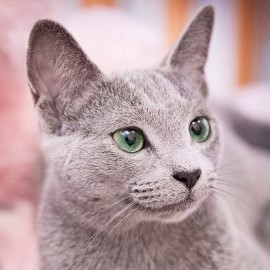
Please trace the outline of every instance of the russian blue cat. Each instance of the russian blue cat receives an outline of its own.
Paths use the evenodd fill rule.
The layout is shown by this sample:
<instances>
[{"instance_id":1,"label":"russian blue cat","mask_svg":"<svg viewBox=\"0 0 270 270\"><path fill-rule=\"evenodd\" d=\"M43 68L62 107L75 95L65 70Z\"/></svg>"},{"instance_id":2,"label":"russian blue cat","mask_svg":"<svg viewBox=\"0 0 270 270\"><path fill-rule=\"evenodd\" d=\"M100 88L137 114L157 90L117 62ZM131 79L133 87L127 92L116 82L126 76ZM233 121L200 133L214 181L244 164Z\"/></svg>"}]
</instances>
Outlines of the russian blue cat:
<instances>
[{"instance_id":1,"label":"russian blue cat","mask_svg":"<svg viewBox=\"0 0 270 270\"><path fill-rule=\"evenodd\" d=\"M85 270L89 269L162 270L171 269L269 269L266 253L250 234L238 227L231 210L223 201L217 198L217 174L221 149L220 125L207 100L208 92L204 71L214 19L213 7L206 7L200 11L162 63L151 69L134 71L122 74L105 75L83 52L68 32L56 22L46 20L38 21L31 32L27 62L29 83L41 121L44 152L47 166L42 192L39 213L39 238L42 266L42 270L67 269Z\"/></svg>"}]
</instances>

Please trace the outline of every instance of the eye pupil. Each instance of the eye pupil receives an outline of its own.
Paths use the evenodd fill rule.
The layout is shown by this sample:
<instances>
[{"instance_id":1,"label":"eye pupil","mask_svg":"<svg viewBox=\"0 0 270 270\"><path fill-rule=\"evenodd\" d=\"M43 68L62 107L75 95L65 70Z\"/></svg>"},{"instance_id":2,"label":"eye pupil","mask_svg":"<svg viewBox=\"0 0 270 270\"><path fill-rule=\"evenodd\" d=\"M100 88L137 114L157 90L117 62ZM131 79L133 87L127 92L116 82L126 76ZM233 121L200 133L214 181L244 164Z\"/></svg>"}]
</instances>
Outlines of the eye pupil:
<instances>
[{"instance_id":1,"label":"eye pupil","mask_svg":"<svg viewBox=\"0 0 270 270\"><path fill-rule=\"evenodd\" d=\"M134 145L136 141L136 135L134 131L125 131L122 133L125 139L126 143L130 146Z\"/></svg>"},{"instance_id":2,"label":"eye pupil","mask_svg":"<svg viewBox=\"0 0 270 270\"><path fill-rule=\"evenodd\" d=\"M191 128L193 132L197 135L200 135L202 131L203 128L201 122L200 124L200 120L196 120L198 121L193 121L191 125Z\"/></svg>"}]
</instances>

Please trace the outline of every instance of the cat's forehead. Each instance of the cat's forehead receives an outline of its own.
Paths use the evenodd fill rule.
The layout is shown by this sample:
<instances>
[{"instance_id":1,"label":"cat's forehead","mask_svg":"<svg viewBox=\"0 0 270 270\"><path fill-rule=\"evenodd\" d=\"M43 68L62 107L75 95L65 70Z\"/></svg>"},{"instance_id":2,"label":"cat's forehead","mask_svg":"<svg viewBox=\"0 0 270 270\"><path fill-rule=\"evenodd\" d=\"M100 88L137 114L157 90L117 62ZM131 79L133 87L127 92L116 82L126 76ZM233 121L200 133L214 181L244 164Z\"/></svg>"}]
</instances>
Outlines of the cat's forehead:
<instances>
[{"instance_id":1,"label":"cat's forehead","mask_svg":"<svg viewBox=\"0 0 270 270\"><path fill-rule=\"evenodd\" d=\"M127 126L136 126L140 127L144 125L157 129L168 127L166 130L178 128L185 122L195 117L208 114L208 111L205 100L196 88L198 85L177 80L179 79L158 70L144 70L111 77L103 89L99 89L103 92L101 102L93 103L86 107L86 112L83 113L86 119L95 118L90 121L96 121L95 127L99 130L105 128L112 130ZM100 125L101 118L106 125ZM93 111L93 105L96 110Z\"/></svg>"},{"instance_id":2,"label":"cat's forehead","mask_svg":"<svg viewBox=\"0 0 270 270\"><path fill-rule=\"evenodd\" d=\"M142 70L144 71L137 71L130 74L126 74L121 78L124 82L129 91L131 91L139 98L145 103L153 103L160 106L165 107L172 103L176 102L177 99L180 103L183 99L180 93L176 92L176 86L162 74L156 71Z\"/></svg>"},{"instance_id":3,"label":"cat's forehead","mask_svg":"<svg viewBox=\"0 0 270 270\"><path fill-rule=\"evenodd\" d=\"M154 70L143 70L135 71L131 73L127 73L117 77L116 81L121 82L116 86L124 88L127 97L136 98L143 106L154 106L155 108L160 107L160 109L171 109L176 106L178 107L187 103L187 101L190 105L198 103L204 103L204 99L201 92L205 91L206 85L204 78L188 75L174 73L159 69Z\"/></svg>"}]
</instances>

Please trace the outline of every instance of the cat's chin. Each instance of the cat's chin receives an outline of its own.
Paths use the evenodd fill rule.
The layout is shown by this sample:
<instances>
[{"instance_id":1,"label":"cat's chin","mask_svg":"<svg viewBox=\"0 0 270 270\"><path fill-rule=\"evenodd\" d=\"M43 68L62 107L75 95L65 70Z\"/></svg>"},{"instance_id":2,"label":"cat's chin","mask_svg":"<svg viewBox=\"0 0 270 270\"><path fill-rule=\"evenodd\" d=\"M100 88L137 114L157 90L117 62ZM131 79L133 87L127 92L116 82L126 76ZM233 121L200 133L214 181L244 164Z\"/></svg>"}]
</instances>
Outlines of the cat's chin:
<instances>
[{"instance_id":1,"label":"cat's chin","mask_svg":"<svg viewBox=\"0 0 270 270\"><path fill-rule=\"evenodd\" d=\"M156 220L164 222L177 222L181 221L185 219L191 214L195 211L201 206L203 201L208 197L204 196L200 198L189 197L184 200L184 201L177 203L164 206L157 208L146 207L140 204L136 203L132 207L135 208L140 212L141 212L141 219L148 220Z\"/></svg>"}]
</instances>

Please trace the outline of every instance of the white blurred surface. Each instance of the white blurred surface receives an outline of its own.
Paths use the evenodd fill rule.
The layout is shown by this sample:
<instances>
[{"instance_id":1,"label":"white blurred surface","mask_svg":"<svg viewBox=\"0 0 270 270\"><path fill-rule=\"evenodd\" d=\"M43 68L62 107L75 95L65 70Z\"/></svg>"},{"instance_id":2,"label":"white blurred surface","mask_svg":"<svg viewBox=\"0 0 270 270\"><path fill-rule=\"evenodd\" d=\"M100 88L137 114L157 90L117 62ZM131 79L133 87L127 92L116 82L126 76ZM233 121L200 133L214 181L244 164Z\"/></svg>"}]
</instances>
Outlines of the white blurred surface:
<instances>
[{"instance_id":1,"label":"white blurred surface","mask_svg":"<svg viewBox=\"0 0 270 270\"><path fill-rule=\"evenodd\" d=\"M162 53L163 36L160 30L139 20L131 15L122 10L114 8L97 7L87 10L79 10L71 14L67 17L60 18L60 22L72 33L74 37L79 43L90 59L96 63L106 73L121 71L127 71L131 69L142 67L148 67L161 61L163 56Z\"/></svg>"},{"instance_id":2,"label":"white blurred surface","mask_svg":"<svg viewBox=\"0 0 270 270\"><path fill-rule=\"evenodd\" d=\"M270 82L262 82L258 83L252 83L240 89L235 94L233 99L233 103L234 109L238 111L240 114L245 116L250 119L263 124L270 124Z\"/></svg>"}]
</instances>

